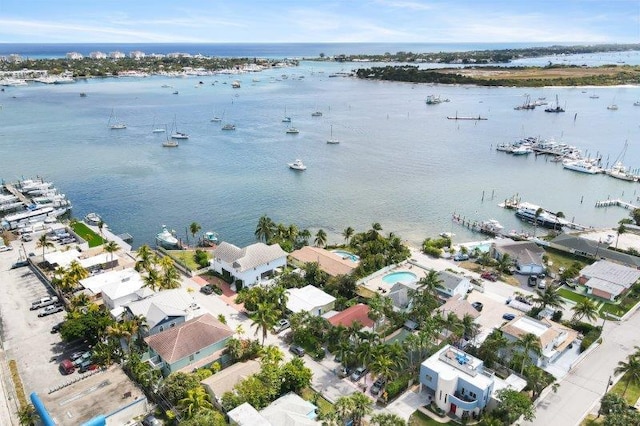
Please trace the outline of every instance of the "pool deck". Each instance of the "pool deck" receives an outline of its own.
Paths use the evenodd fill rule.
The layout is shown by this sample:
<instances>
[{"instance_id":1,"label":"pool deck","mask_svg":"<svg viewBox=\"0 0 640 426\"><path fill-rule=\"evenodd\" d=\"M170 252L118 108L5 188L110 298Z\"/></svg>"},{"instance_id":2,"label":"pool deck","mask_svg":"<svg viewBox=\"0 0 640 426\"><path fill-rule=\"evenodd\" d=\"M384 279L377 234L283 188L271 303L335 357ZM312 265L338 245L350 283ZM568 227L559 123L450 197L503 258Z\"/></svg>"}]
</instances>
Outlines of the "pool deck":
<instances>
[{"instance_id":1,"label":"pool deck","mask_svg":"<svg viewBox=\"0 0 640 426\"><path fill-rule=\"evenodd\" d=\"M371 291L382 295L384 294L388 294L395 283L387 283L383 281L383 277L389 274L399 272L405 272L414 274L417 277L415 282L426 275L428 271L420 267L405 261L405 262L387 267L358 281L358 285L359 285Z\"/></svg>"}]
</instances>

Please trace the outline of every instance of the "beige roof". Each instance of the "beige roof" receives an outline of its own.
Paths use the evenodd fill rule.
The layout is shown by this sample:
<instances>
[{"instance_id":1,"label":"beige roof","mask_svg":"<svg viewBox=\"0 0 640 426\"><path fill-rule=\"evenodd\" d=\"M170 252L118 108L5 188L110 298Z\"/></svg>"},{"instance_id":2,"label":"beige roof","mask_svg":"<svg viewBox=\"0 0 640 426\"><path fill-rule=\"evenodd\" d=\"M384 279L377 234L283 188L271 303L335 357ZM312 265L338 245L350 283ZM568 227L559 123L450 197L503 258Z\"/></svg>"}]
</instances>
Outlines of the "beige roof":
<instances>
[{"instance_id":1,"label":"beige roof","mask_svg":"<svg viewBox=\"0 0 640 426\"><path fill-rule=\"evenodd\" d=\"M225 392L233 390L235 385L244 379L260 371L260 363L254 360L250 360L245 362L237 363L205 379L200 382L209 392L211 394L218 398L222 397Z\"/></svg>"},{"instance_id":2,"label":"beige roof","mask_svg":"<svg viewBox=\"0 0 640 426\"><path fill-rule=\"evenodd\" d=\"M227 325L223 324L210 314L208 313L156 334L146 337L145 341L166 363L172 363L186 357L235 334Z\"/></svg>"},{"instance_id":3,"label":"beige roof","mask_svg":"<svg viewBox=\"0 0 640 426\"><path fill-rule=\"evenodd\" d=\"M305 246L300 249L290 253L291 258L300 262L306 263L317 262L321 270L332 276L343 275L349 274L355 269L356 265L353 261L347 260L336 254L322 248L309 246Z\"/></svg>"},{"instance_id":4,"label":"beige roof","mask_svg":"<svg viewBox=\"0 0 640 426\"><path fill-rule=\"evenodd\" d=\"M452 311L461 321L465 315L468 315L475 319L481 315L467 300L463 299L460 295L457 294L447 300L448 301L436 310L444 316L446 316Z\"/></svg>"},{"instance_id":5,"label":"beige roof","mask_svg":"<svg viewBox=\"0 0 640 426\"><path fill-rule=\"evenodd\" d=\"M527 316L518 316L509 322L501 328L503 332L519 339L526 334L531 333L537 336L542 349L545 347L560 335L566 332L567 336L555 349L561 351L578 337L578 332L562 325L545 318L537 320Z\"/></svg>"},{"instance_id":6,"label":"beige roof","mask_svg":"<svg viewBox=\"0 0 640 426\"><path fill-rule=\"evenodd\" d=\"M269 245L259 242L246 247L242 249L232 244L223 241L212 253L214 257L232 265L241 272L242 272L270 262L286 256L286 252L277 244Z\"/></svg>"}]
</instances>

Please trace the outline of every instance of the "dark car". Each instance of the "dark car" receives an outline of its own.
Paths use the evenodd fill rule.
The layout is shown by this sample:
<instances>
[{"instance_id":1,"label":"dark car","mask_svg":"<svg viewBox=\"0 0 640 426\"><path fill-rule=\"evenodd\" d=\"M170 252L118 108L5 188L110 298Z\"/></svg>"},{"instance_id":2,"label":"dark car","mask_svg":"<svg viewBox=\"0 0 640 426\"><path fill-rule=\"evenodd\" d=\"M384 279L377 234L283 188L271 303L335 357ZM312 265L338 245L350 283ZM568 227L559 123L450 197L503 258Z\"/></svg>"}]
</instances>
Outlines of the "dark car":
<instances>
[{"instance_id":1,"label":"dark car","mask_svg":"<svg viewBox=\"0 0 640 426\"><path fill-rule=\"evenodd\" d=\"M502 318L509 321L514 319L515 317L515 315L510 313L507 313L503 314Z\"/></svg>"},{"instance_id":2,"label":"dark car","mask_svg":"<svg viewBox=\"0 0 640 426\"><path fill-rule=\"evenodd\" d=\"M78 366L78 372L80 373L84 373L84 372L96 370L99 366L93 362L93 361L89 359L84 361Z\"/></svg>"},{"instance_id":3,"label":"dark car","mask_svg":"<svg viewBox=\"0 0 640 426\"><path fill-rule=\"evenodd\" d=\"M360 380L367 374L368 370L364 367L359 367L350 375L350 380L354 382L358 382Z\"/></svg>"},{"instance_id":4,"label":"dark car","mask_svg":"<svg viewBox=\"0 0 640 426\"><path fill-rule=\"evenodd\" d=\"M483 304L480 302L475 302L470 305L475 309L480 312L483 308Z\"/></svg>"},{"instance_id":5,"label":"dark car","mask_svg":"<svg viewBox=\"0 0 640 426\"><path fill-rule=\"evenodd\" d=\"M483 272L485 273L481 274L481 278L494 282L497 281L497 275L491 272Z\"/></svg>"},{"instance_id":6,"label":"dark car","mask_svg":"<svg viewBox=\"0 0 640 426\"><path fill-rule=\"evenodd\" d=\"M341 366L340 366L337 371L337 375L341 378L344 378L350 376L352 372L350 368L349 367Z\"/></svg>"},{"instance_id":7,"label":"dark car","mask_svg":"<svg viewBox=\"0 0 640 426\"><path fill-rule=\"evenodd\" d=\"M301 347L296 345L292 345L291 347L290 345L289 351L295 355L302 357L305 355L305 350Z\"/></svg>"},{"instance_id":8,"label":"dark car","mask_svg":"<svg viewBox=\"0 0 640 426\"><path fill-rule=\"evenodd\" d=\"M11 269L14 269L27 266L29 265L29 261L26 259L22 260L19 260L12 264Z\"/></svg>"},{"instance_id":9,"label":"dark car","mask_svg":"<svg viewBox=\"0 0 640 426\"><path fill-rule=\"evenodd\" d=\"M61 329L64 323L65 322L61 322L56 324L51 328L51 334L53 334L58 333Z\"/></svg>"},{"instance_id":10,"label":"dark car","mask_svg":"<svg viewBox=\"0 0 640 426\"><path fill-rule=\"evenodd\" d=\"M200 292L206 295L210 295L214 293L213 287L211 285L207 284L200 288Z\"/></svg>"},{"instance_id":11,"label":"dark car","mask_svg":"<svg viewBox=\"0 0 640 426\"><path fill-rule=\"evenodd\" d=\"M378 395L382 390L386 382L383 378L378 378L374 383L370 389L371 394L374 395Z\"/></svg>"},{"instance_id":12,"label":"dark car","mask_svg":"<svg viewBox=\"0 0 640 426\"><path fill-rule=\"evenodd\" d=\"M533 276L529 276L527 282L528 286L533 286L531 287L537 286L538 280L538 279L536 276L532 275Z\"/></svg>"},{"instance_id":13,"label":"dark car","mask_svg":"<svg viewBox=\"0 0 640 426\"><path fill-rule=\"evenodd\" d=\"M72 373L75 371L75 367L74 363L70 360L68 359L64 359L59 365L59 369L62 374L67 375Z\"/></svg>"},{"instance_id":14,"label":"dark car","mask_svg":"<svg viewBox=\"0 0 640 426\"><path fill-rule=\"evenodd\" d=\"M142 421L142 425L145 426L158 426L162 425L161 421L154 416L153 414L148 414Z\"/></svg>"}]
</instances>

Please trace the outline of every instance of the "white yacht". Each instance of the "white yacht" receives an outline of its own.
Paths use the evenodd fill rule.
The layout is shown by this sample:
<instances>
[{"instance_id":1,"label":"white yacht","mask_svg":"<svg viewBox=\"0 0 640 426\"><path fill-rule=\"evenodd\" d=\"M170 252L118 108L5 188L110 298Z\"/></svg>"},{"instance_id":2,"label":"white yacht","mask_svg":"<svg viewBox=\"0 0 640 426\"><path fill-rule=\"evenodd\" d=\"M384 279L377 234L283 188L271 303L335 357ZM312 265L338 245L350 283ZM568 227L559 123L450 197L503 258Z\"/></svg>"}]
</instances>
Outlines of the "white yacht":
<instances>
[{"instance_id":1,"label":"white yacht","mask_svg":"<svg viewBox=\"0 0 640 426\"><path fill-rule=\"evenodd\" d=\"M527 155L534 152L532 148L529 146L523 145L522 146L515 148L510 152L514 155Z\"/></svg>"},{"instance_id":2,"label":"white yacht","mask_svg":"<svg viewBox=\"0 0 640 426\"><path fill-rule=\"evenodd\" d=\"M156 242L161 246L166 249L175 249L178 247L179 243L178 239L169 231L165 225L162 226L162 231L156 235Z\"/></svg>"},{"instance_id":3,"label":"white yacht","mask_svg":"<svg viewBox=\"0 0 640 426\"><path fill-rule=\"evenodd\" d=\"M586 160L563 160L563 167L566 169L583 173L590 174L595 174L600 173L601 169L592 163Z\"/></svg>"},{"instance_id":4,"label":"white yacht","mask_svg":"<svg viewBox=\"0 0 640 426\"><path fill-rule=\"evenodd\" d=\"M289 168L296 170L302 171L306 170L307 167L303 164L302 160L298 159L297 159L292 163L288 163Z\"/></svg>"},{"instance_id":5,"label":"white yacht","mask_svg":"<svg viewBox=\"0 0 640 426\"><path fill-rule=\"evenodd\" d=\"M232 130L236 130L236 126L233 124L224 124L226 125L222 126L221 130L229 131Z\"/></svg>"},{"instance_id":6,"label":"white yacht","mask_svg":"<svg viewBox=\"0 0 640 426\"><path fill-rule=\"evenodd\" d=\"M545 228L554 229L558 230L562 228L562 222L556 215L549 212L536 205L525 202L521 202L518 206L515 215L522 220L533 224L538 223L536 224Z\"/></svg>"},{"instance_id":7,"label":"white yacht","mask_svg":"<svg viewBox=\"0 0 640 426\"><path fill-rule=\"evenodd\" d=\"M482 233L493 235L500 234L504 228L496 219L491 219L486 221L481 222L478 226L478 230Z\"/></svg>"},{"instance_id":8,"label":"white yacht","mask_svg":"<svg viewBox=\"0 0 640 426\"><path fill-rule=\"evenodd\" d=\"M298 134L299 132L299 130L297 128L293 127L289 127L286 131L287 134Z\"/></svg>"},{"instance_id":9,"label":"white yacht","mask_svg":"<svg viewBox=\"0 0 640 426\"><path fill-rule=\"evenodd\" d=\"M177 131L171 134L171 136L172 139L184 140L189 139L189 135L185 133Z\"/></svg>"},{"instance_id":10,"label":"white yacht","mask_svg":"<svg viewBox=\"0 0 640 426\"><path fill-rule=\"evenodd\" d=\"M96 213L95 212L91 212L86 215L84 219L87 224L91 225L95 225L97 226L101 221L102 223L102 218Z\"/></svg>"}]
</instances>

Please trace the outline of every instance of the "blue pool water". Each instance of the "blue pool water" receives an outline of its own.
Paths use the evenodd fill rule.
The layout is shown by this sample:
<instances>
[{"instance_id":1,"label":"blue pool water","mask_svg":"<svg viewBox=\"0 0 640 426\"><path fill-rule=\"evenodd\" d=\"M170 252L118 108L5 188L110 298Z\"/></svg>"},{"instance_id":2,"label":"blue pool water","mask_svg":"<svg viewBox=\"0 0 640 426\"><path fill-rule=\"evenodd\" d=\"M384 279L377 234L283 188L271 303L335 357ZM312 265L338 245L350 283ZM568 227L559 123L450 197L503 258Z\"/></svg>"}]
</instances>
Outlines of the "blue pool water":
<instances>
[{"instance_id":1,"label":"blue pool water","mask_svg":"<svg viewBox=\"0 0 640 426\"><path fill-rule=\"evenodd\" d=\"M342 250L333 250L332 252L340 256L344 259L346 259L350 260L354 262L358 262L360 260L359 256L356 255L352 253Z\"/></svg>"},{"instance_id":2,"label":"blue pool water","mask_svg":"<svg viewBox=\"0 0 640 426\"><path fill-rule=\"evenodd\" d=\"M405 282L403 283L413 282L417 281L417 276L413 273L404 271L402 272L394 272L390 274L386 275L382 278L383 282L389 284L393 284L399 282Z\"/></svg>"}]
</instances>

